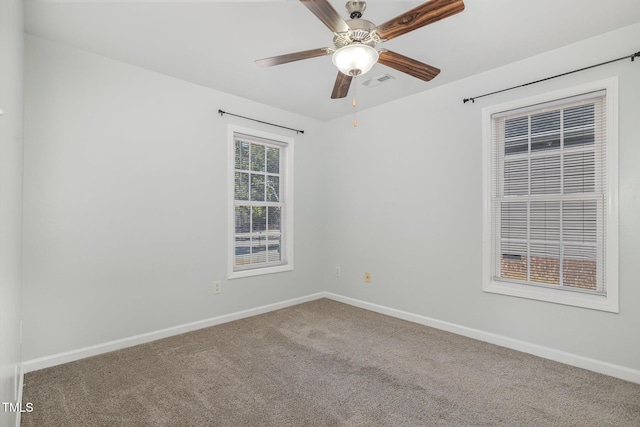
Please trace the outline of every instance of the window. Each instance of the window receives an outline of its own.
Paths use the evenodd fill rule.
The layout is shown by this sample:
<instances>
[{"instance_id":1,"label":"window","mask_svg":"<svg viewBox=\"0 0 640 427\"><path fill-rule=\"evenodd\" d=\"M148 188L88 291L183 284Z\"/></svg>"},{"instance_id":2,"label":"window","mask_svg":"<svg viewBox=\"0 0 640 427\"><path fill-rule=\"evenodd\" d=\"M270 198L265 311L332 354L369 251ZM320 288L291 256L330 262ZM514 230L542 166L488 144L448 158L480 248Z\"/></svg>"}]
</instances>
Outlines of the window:
<instances>
[{"instance_id":1,"label":"window","mask_svg":"<svg viewBox=\"0 0 640 427\"><path fill-rule=\"evenodd\" d=\"M233 278L284 271L293 269L292 248L293 237L292 192L292 140L278 136L230 126L231 177L230 182L231 205L230 214L230 256L229 277Z\"/></svg>"},{"instance_id":2,"label":"window","mask_svg":"<svg viewBox=\"0 0 640 427\"><path fill-rule=\"evenodd\" d=\"M616 131L617 80L609 80L515 103L485 108L483 112L485 129L484 147L484 291L609 311L618 312L617 138Z\"/></svg>"}]
</instances>

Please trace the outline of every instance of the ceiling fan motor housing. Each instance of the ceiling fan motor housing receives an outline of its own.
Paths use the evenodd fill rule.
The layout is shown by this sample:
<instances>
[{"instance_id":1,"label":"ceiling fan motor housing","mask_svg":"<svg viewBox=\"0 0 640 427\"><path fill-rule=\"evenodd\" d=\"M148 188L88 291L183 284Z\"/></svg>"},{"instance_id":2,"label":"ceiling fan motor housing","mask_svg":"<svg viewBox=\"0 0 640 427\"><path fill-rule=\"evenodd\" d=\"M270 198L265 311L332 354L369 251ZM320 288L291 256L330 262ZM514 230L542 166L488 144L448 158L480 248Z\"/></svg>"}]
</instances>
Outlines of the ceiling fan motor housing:
<instances>
[{"instance_id":1,"label":"ceiling fan motor housing","mask_svg":"<svg viewBox=\"0 0 640 427\"><path fill-rule=\"evenodd\" d=\"M352 44L357 43L374 47L381 41L375 30L376 29L376 25L369 21L364 19L351 19L346 22L350 29L349 31L339 33L335 33L333 41L336 48L338 48Z\"/></svg>"}]
</instances>

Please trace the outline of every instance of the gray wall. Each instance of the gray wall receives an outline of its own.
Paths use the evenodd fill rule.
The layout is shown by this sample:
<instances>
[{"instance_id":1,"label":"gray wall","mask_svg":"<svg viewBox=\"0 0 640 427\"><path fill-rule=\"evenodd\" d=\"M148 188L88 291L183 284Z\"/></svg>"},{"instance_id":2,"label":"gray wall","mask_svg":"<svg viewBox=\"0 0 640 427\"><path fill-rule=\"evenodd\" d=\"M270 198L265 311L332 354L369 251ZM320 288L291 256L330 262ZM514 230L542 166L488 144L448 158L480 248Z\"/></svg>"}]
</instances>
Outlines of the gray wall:
<instances>
[{"instance_id":1,"label":"gray wall","mask_svg":"<svg viewBox=\"0 0 640 427\"><path fill-rule=\"evenodd\" d=\"M2 339L0 347L0 402L16 402L21 358L20 330L21 308L21 236L23 111L22 95L23 81L23 35L22 2L18 0L3 0L0 4L0 109L5 113L0 116L0 335ZM16 413L5 412L4 408L0 408L0 425L14 425Z\"/></svg>"},{"instance_id":2,"label":"gray wall","mask_svg":"<svg viewBox=\"0 0 640 427\"><path fill-rule=\"evenodd\" d=\"M315 293L321 290L322 229L319 225L325 197L321 181L326 157L322 123L28 35L26 44L24 227L24 360L29 360L117 340ZM294 137L295 271L243 279L227 280L228 144L228 123ZM218 109L305 130L300 136L288 131L217 114ZM222 280L222 294L213 295L213 281Z\"/></svg>"},{"instance_id":3,"label":"gray wall","mask_svg":"<svg viewBox=\"0 0 640 427\"><path fill-rule=\"evenodd\" d=\"M640 264L636 259L640 249L640 166L640 129L637 122L640 115L640 61L624 61L478 100L475 104L463 104L463 98L497 90L634 53L640 38L640 23L620 30L376 108L360 112L358 129L351 128L349 117L330 122L327 143L330 162L328 168L327 265L324 273L328 290L357 299L581 356L638 370L640 366L640 342L637 338L640 321ZM613 76L619 76L620 314L615 314L482 292L482 107L590 82ZM372 272L372 285L364 284L364 271ZM335 266L340 266L342 277L335 278Z\"/></svg>"}]
</instances>

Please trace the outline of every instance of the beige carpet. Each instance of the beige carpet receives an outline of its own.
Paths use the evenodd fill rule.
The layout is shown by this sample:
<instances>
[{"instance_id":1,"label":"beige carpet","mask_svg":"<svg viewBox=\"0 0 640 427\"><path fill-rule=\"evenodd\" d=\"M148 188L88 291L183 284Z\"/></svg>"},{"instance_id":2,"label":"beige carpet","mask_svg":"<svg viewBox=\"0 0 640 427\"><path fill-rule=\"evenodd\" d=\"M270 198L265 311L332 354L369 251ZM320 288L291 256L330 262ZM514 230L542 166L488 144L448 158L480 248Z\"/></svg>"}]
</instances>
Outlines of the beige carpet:
<instances>
[{"instance_id":1,"label":"beige carpet","mask_svg":"<svg viewBox=\"0 0 640 427\"><path fill-rule=\"evenodd\" d=\"M353 307L324 299L27 374L23 402L33 402L34 412L22 414L22 426L38 426L397 426L640 426L640 385L634 384Z\"/></svg>"}]
</instances>

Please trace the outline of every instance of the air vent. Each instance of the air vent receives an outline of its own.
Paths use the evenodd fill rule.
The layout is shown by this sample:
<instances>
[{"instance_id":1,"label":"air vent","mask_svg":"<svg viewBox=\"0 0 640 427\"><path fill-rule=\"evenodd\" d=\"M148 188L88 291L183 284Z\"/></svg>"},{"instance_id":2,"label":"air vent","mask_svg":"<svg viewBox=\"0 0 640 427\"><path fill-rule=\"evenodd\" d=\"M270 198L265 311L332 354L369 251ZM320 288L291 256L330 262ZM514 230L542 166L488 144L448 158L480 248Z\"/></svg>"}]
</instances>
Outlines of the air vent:
<instances>
[{"instance_id":1,"label":"air vent","mask_svg":"<svg viewBox=\"0 0 640 427\"><path fill-rule=\"evenodd\" d=\"M395 79L394 77L388 74L385 74L368 80L362 83L365 86L371 88L379 86L390 81L391 80Z\"/></svg>"}]
</instances>

